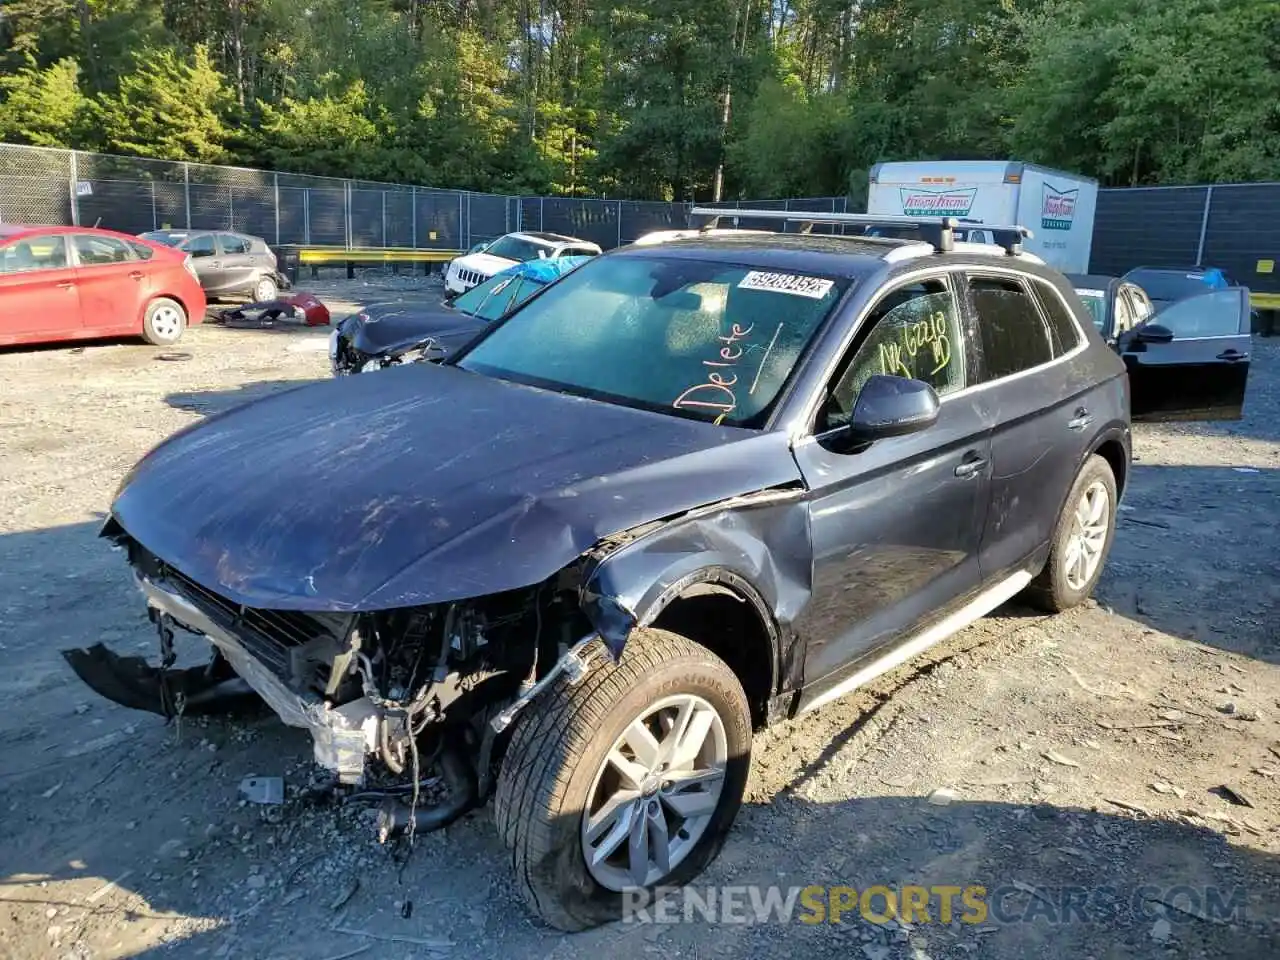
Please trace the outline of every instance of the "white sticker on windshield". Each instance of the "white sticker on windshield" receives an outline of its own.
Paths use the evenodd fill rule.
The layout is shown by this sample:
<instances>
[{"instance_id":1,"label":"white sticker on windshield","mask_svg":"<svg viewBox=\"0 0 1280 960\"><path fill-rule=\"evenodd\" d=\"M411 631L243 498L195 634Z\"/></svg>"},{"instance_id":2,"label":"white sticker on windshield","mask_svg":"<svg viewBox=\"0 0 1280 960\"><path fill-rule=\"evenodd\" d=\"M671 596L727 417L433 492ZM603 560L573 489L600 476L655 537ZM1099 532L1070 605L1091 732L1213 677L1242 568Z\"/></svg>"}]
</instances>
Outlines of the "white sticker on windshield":
<instances>
[{"instance_id":1,"label":"white sticker on windshield","mask_svg":"<svg viewBox=\"0 0 1280 960\"><path fill-rule=\"evenodd\" d=\"M817 299L823 299L833 286L833 280L799 275L759 271L749 271L738 285L739 288L783 293Z\"/></svg>"},{"instance_id":2,"label":"white sticker on windshield","mask_svg":"<svg viewBox=\"0 0 1280 960\"><path fill-rule=\"evenodd\" d=\"M1092 297L1103 298L1105 295L1104 291L1092 289L1077 289L1078 294L1083 297Z\"/></svg>"}]
</instances>

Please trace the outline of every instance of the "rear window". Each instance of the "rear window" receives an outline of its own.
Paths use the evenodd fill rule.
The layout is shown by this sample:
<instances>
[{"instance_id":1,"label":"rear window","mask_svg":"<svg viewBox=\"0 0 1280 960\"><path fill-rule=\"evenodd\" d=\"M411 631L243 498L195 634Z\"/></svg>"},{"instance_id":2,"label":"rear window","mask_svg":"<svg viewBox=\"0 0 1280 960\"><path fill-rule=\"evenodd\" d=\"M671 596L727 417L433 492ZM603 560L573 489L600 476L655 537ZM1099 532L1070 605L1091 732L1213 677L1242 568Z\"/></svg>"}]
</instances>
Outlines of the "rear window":
<instances>
[{"instance_id":1,"label":"rear window","mask_svg":"<svg viewBox=\"0 0 1280 960\"><path fill-rule=\"evenodd\" d=\"M1202 274L1193 272L1154 270L1138 270L1126 275L1125 279L1141 287L1152 300L1169 302L1178 300L1204 292L1210 287Z\"/></svg>"},{"instance_id":2,"label":"rear window","mask_svg":"<svg viewBox=\"0 0 1280 960\"><path fill-rule=\"evenodd\" d=\"M176 247L186 238L186 234L163 231L141 233L142 238L150 241L159 243L169 246Z\"/></svg>"}]
</instances>

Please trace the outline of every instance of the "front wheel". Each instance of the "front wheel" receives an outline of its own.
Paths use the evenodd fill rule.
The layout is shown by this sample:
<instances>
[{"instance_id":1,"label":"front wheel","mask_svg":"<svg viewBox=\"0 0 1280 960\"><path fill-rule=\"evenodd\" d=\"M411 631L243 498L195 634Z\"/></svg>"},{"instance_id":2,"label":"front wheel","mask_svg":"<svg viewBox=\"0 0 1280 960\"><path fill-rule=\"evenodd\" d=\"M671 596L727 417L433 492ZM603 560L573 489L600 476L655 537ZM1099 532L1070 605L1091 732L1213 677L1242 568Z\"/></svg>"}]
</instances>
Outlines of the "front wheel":
<instances>
[{"instance_id":1,"label":"front wheel","mask_svg":"<svg viewBox=\"0 0 1280 960\"><path fill-rule=\"evenodd\" d=\"M563 930L579 930L620 918L630 893L691 882L717 855L740 806L749 769L752 727L748 702L740 682L726 664L707 649L682 636L655 628L635 630L616 665L609 660L598 640L588 648L592 667L576 687L564 678L525 709L505 755L497 784L494 815L499 832L512 851L517 884L526 902L548 923Z\"/></svg>"},{"instance_id":2,"label":"front wheel","mask_svg":"<svg viewBox=\"0 0 1280 960\"><path fill-rule=\"evenodd\" d=\"M278 297L279 288L277 283L272 277L266 276L262 276L256 281L253 292L254 301L259 303L273 301Z\"/></svg>"},{"instance_id":3,"label":"front wheel","mask_svg":"<svg viewBox=\"0 0 1280 960\"><path fill-rule=\"evenodd\" d=\"M180 303L168 298L157 298L148 304L144 315L142 335L145 340L152 345L163 346L171 345L180 339L187 325L187 315Z\"/></svg>"},{"instance_id":4,"label":"front wheel","mask_svg":"<svg viewBox=\"0 0 1280 960\"><path fill-rule=\"evenodd\" d=\"M1048 612L1061 612L1079 605L1091 594L1100 576L1114 538L1118 497L1114 473L1109 463L1100 455L1092 455L1086 462L1074 482L1056 526L1045 568L1027 589L1027 599Z\"/></svg>"}]
</instances>

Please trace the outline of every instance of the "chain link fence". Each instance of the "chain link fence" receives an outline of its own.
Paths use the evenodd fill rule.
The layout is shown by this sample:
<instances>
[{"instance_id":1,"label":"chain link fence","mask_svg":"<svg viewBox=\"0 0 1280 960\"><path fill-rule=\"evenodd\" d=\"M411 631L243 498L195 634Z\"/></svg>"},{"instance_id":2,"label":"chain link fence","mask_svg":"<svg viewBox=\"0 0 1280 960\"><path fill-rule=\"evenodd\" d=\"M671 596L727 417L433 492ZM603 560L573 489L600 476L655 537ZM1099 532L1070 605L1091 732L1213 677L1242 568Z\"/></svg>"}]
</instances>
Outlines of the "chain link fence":
<instances>
[{"instance_id":1,"label":"chain link fence","mask_svg":"<svg viewBox=\"0 0 1280 960\"><path fill-rule=\"evenodd\" d=\"M690 204L672 202L513 196L195 164L0 144L0 222L103 226L135 234L154 229L232 229L260 236L272 244L361 248L465 249L514 230L551 231L591 240L606 249L630 242L649 231L687 227ZM1099 193L1091 266L1095 272L1118 274L1137 265L1215 265L1256 291L1280 293L1280 183L1105 189ZM847 197L822 197L759 201L735 200L698 205L822 212L852 212ZM798 229L798 224L742 219L732 225L756 229ZM838 232L838 227L814 225L814 232Z\"/></svg>"},{"instance_id":2,"label":"chain link fence","mask_svg":"<svg viewBox=\"0 0 1280 960\"><path fill-rule=\"evenodd\" d=\"M649 231L687 227L689 207L686 203L546 197L522 197L146 159L5 144L0 144L0 222L101 226L134 234L157 229L231 229L262 237L272 244L358 248L464 249L517 229L555 232L590 240L607 249L630 242ZM811 210L846 209L844 197L769 202L751 205Z\"/></svg>"}]
</instances>

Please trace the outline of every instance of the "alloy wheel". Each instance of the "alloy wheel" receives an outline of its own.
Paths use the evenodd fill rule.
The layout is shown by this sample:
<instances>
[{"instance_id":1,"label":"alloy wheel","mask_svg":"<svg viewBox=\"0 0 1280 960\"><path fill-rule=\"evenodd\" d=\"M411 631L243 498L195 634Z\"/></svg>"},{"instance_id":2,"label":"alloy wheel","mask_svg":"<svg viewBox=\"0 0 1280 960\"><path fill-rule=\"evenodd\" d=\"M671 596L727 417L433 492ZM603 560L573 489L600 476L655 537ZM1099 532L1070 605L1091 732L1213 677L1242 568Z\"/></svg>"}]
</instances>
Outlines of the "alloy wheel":
<instances>
[{"instance_id":1,"label":"alloy wheel","mask_svg":"<svg viewBox=\"0 0 1280 960\"><path fill-rule=\"evenodd\" d=\"M1063 561L1063 570L1068 586L1073 590L1083 590L1091 580L1099 567L1106 544L1110 523L1110 499L1106 486L1100 481L1095 480L1085 490L1076 506L1072 520L1072 525Z\"/></svg>"},{"instance_id":2,"label":"alloy wheel","mask_svg":"<svg viewBox=\"0 0 1280 960\"><path fill-rule=\"evenodd\" d=\"M727 738L723 721L709 702L691 693L667 697L649 706L632 721L612 745L593 782L581 823L582 846L589 872L598 883L611 890L650 886L670 875L703 837L719 805L728 761Z\"/></svg>"}]
</instances>

